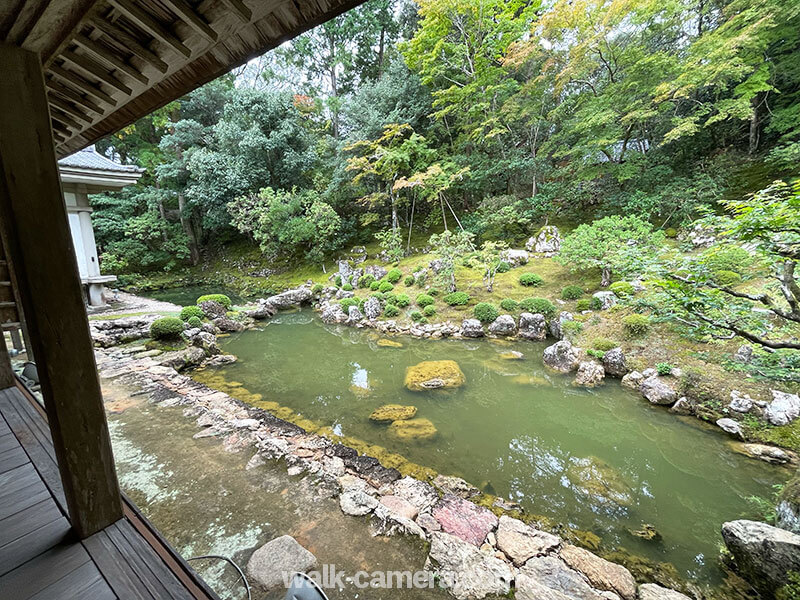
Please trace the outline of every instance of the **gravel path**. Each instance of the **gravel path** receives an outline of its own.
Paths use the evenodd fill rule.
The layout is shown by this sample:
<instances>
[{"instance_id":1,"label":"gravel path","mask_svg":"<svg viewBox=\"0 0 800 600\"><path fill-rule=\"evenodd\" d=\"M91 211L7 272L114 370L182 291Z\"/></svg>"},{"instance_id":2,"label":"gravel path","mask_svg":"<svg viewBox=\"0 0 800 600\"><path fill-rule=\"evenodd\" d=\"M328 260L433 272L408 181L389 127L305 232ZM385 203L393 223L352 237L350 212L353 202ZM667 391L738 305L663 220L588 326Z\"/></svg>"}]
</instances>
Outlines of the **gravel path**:
<instances>
[{"instance_id":1,"label":"gravel path","mask_svg":"<svg viewBox=\"0 0 800 600\"><path fill-rule=\"evenodd\" d=\"M89 311L89 315L101 315L105 316L138 313L147 313L180 312L181 307L172 303L139 296L122 291L110 290L106 292L109 302L108 307Z\"/></svg>"}]
</instances>

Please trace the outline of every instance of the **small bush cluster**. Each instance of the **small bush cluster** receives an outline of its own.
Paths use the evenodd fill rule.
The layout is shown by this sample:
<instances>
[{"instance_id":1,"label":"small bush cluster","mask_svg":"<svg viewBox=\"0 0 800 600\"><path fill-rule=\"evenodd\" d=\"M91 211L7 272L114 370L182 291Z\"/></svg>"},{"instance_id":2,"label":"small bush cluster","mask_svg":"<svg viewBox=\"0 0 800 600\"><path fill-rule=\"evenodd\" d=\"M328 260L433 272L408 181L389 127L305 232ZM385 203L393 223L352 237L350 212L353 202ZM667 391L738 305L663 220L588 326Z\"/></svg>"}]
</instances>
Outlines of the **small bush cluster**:
<instances>
[{"instance_id":1,"label":"small bush cluster","mask_svg":"<svg viewBox=\"0 0 800 600\"><path fill-rule=\"evenodd\" d=\"M619 297L631 296L635 294L635 290L632 284L628 282L624 281L618 281L613 283L609 286L609 290Z\"/></svg>"},{"instance_id":2,"label":"small bush cluster","mask_svg":"<svg viewBox=\"0 0 800 600\"><path fill-rule=\"evenodd\" d=\"M475 318L484 323L491 323L500 315L499 311L495 305L486 302L482 302L475 305L473 313Z\"/></svg>"},{"instance_id":3,"label":"small bush cluster","mask_svg":"<svg viewBox=\"0 0 800 600\"><path fill-rule=\"evenodd\" d=\"M712 277L713 281L718 285L724 287L732 287L737 285L742 282L742 278L737 272L726 270L720 270L713 272Z\"/></svg>"},{"instance_id":4,"label":"small bush cluster","mask_svg":"<svg viewBox=\"0 0 800 600\"><path fill-rule=\"evenodd\" d=\"M631 314L622 319L623 326L626 332L632 337L643 337L650 331L650 320L646 315L638 314Z\"/></svg>"},{"instance_id":5,"label":"small bush cluster","mask_svg":"<svg viewBox=\"0 0 800 600\"><path fill-rule=\"evenodd\" d=\"M339 303L345 313L347 313L350 306L359 306L360 299L356 297L346 298L342 299Z\"/></svg>"},{"instance_id":6,"label":"small bush cluster","mask_svg":"<svg viewBox=\"0 0 800 600\"><path fill-rule=\"evenodd\" d=\"M470 297L467 293L463 292L453 292L444 296L443 299L445 303L451 306L461 306L466 305L470 301Z\"/></svg>"},{"instance_id":7,"label":"small bush cluster","mask_svg":"<svg viewBox=\"0 0 800 600\"><path fill-rule=\"evenodd\" d=\"M583 329L583 323L576 321L572 320L568 320L563 323L561 327L562 328L562 332L566 338L571 340L575 338Z\"/></svg>"},{"instance_id":8,"label":"small bush cluster","mask_svg":"<svg viewBox=\"0 0 800 600\"><path fill-rule=\"evenodd\" d=\"M397 295L393 292L387 292L382 294L382 298L385 303L388 304L393 304L393 305L397 303Z\"/></svg>"},{"instance_id":9,"label":"small bush cluster","mask_svg":"<svg viewBox=\"0 0 800 600\"><path fill-rule=\"evenodd\" d=\"M416 322L420 322L424 317L423 313L417 310L415 310L411 312L410 316L412 320Z\"/></svg>"},{"instance_id":10,"label":"small bush cluster","mask_svg":"<svg viewBox=\"0 0 800 600\"><path fill-rule=\"evenodd\" d=\"M592 299L586 298L581 298L576 303L576 310L580 312L590 310L592 306Z\"/></svg>"},{"instance_id":11,"label":"small bush cluster","mask_svg":"<svg viewBox=\"0 0 800 600\"><path fill-rule=\"evenodd\" d=\"M433 297L425 293L417 294L416 301L415 299L417 305L422 308L435 303L435 301Z\"/></svg>"},{"instance_id":12,"label":"small bush cluster","mask_svg":"<svg viewBox=\"0 0 800 600\"><path fill-rule=\"evenodd\" d=\"M519 278L519 283L524 286L530 286L535 287L540 286L543 282L542 277L534 273L523 273Z\"/></svg>"},{"instance_id":13,"label":"small bush cluster","mask_svg":"<svg viewBox=\"0 0 800 600\"><path fill-rule=\"evenodd\" d=\"M395 268L390 270L386 275L385 278L389 283L394 284L398 282L402 277L402 273L400 269Z\"/></svg>"},{"instance_id":14,"label":"small bush cluster","mask_svg":"<svg viewBox=\"0 0 800 600\"><path fill-rule=\"evenodd\" d=\"M201 328L203 324L200 318L196 316L191 316L187 321L190 327L195 328Z\"/></svg>"},{"instance_id":15,"label":"small bush cluster","mask_svg":"<svg viewBox=\"0 0 800 600\"><path fill-rule=\"evenodd\" d=\"M676 228L672 227L668 228L664 230L665 237L672 239L676 238L678 236L678 232Z\"/></svg>"},{"instance_id":16,"label":"small bush cluster","mask_svg":"<svg viewBox=\"0 0 800 600\"><path fill-rule=\"evenodd\" d=\"M373 291L377 291L378 290L380 286L380 282L378 281L373 280L369 285L369 289Z\"/></svg>"},{"instance_id":17,"label":"small bush cluster","mask_svg":"<svg viewBox=\"0 0 800 600\"><path fill-rule=\"evenodd\" d=\"M671 364L663 362L656 364L656 370L659 375L665 376L671 373L673 368Z\"/></svg>"},{"instance_id":18,"label":"small bush cluster","mask_svg":"<svg viewBox=\"0 0 800 600\"><path fill-rule=\"evenodd\" d=\"M593 349L604 352L612 349L618 346L619 344L607 338L597 337L592 340L591 344Z\"/></svg>"},{"instance_id":19,"label":"small bush cluster","mask_svg":"<svg viewBox=\"0 0 800 600\"><path fill-rule=\"evenodd\" d=\"M396 301L395 303L398 307L403 308L407 307L410 303L410 297L406 294L398 294L396 297Z\"/></svg>"},{"instance_id":20,"label":"small bush cluster","mask_svg":"<svg viewBox=\"0 0 800 600\"><path fill-rule=\"evenodd\" d=\"M165 317L156 320L151 324L150 331L150 336L154 339L161 340L178 338L184 330L184 323L180 318L174 317Z\"/></svg>"},{"instance_id":21,"label":"small bush cluster","mask_svg":"<svg viewBox=\"0 0 800 600\"><path fill-rule=\"evenodd\" d=\"M510 298L505 298L500 302L500 306L504 311L511 312L517 311L519 307L519 303L517 301Z\"/></svg>"},{"instance_id":22,"label":"small bush cluster","mask_svg":"<svg viewBox=\"0 0 800 600\"><path fill-rule=\"evenodd\" d=\"M508 262L504 261L500 261L497 267L496 272L499 273L504 273L508 272L511 268L510 264Z\"/></svg>"},{"instance_id":23,"label":"small bush cluster","mask_svg":"<svg viewBox=\"0 0 800 600\"><path fill-rule=\"evenodd\" d=\"M313 294L318 294L322 292L324 288L323 284L319 283L315 283L317 284L314 284L311 290Z\"/></svg>"},{"instance_id":24,"label":"small bush cluster","mask_svg":"<svg viewBox=\"0 0 800 600\"><path fill-rule=\"evenodd\" d=\"M378 290L383 293L389 292L393 290L394 288L393 284L388 281L381 281L378 287Z\"/></svg>"},{"instance_id":25,"label":"small bush cluster","mask_svg":"<svg viewBox=\"0 0 800 600\"><path fill-rule=\"evenodd\" d=\"M199 305L203 302L208 301L213 301L223 305L226 309L230 309L232 305L232 301L227 295L221 294L210 294L201 296L197 299L196 304Z\"/></svg>"},{"instance_id":26,"label":"small bush cluster","mask_svg":"<svg viewBox=\"0 0 800 600\"><path fill-rule=\"evenodd\" d=\"M404 278L404 284L406 287L410 287L414 285L415 281L415 279L414 275L409 275Z\"/></svg>"},{"instance_id":27,"label":"small bush cluster","mask_svg":"<svg viewBox=\"0 0 800 600\"><path fill-rule=\"evenodd\" d=\"M345 291L353 291L353 287L351 284L347 283L345 283L342 287L341 289Z\"/></svg>"},{"instance_id":28,"label":"small bush cluster","mask_svg":"<svg viewBox=\"0 0 800 600\"><path fill-rule=\"evenodd\" d=\"M590 299L590 303L589 305L591 310L601 310L603 306L603 301L598 297L594 296Z\"/></svg>"},{"instance_id":29,"label":"small bush cluster","mask_svg":"<svg viewBox=\"0 0 800 600\"><path fill-rule=\"evenodd\" d=\"M388 317L397 317L400 313L399 309L396 305L389 304L385 307L384 314Z\"/></svg>"},{"instance_id":30,"label":"small bush cluster","mask_svg":"<svg viewBox=\"0 0 800 600\"><path fill-rule=\"evenodd\" d=\"M537 298L527 298L521 301L519 305L522 310L526 312L543 314L547 318L552 318L556 313L556 308L554 304L545 298Z\"/></svg>"},{"instance_id":31,"label":"small bush cluster","mask_svg":"<svg viewBox=\"0 0 800 600\"><path fill-rule=\"evenodd\" d=\"M369 288L374 281L375 281L375 277L371 274L365 274L358 278L358 286L361 288Z\"/></svg>"},{"instance_id":32,"label":"small bush cluster","mask_svg":"<svg viewBox=\"0 0 800 600\"><path fill-rule=\"evenodd\" d=\"M342 285L342 277L339 275L337 275L334 280L334 282L337 287L341 287Z\"/></svg>"},{"instance_id":33,"label":"small bush cluster","mask_svg":"<svg viewBox=\"0 0 800 600\"><path fill-rule=\"evenodd\" d=\"M753 259L749 252L742 247L731 244L726 244L713 247L707 250L704 254L704 262L711 272L724 271L731 271L744 276L753 263Z\"/></svg>"},{"instance_id":34,"label":"small bush cluster","mask_svg":"<svg viewBox=\"0 0 800 600\"><path fill-rule=\"evenodd\" d=\"M587 355L598 359L599 360L603 360L603 359L605 355L605 351L593 349L589 349L585 351Z\"/></svg>"},{"instance_id":35,"label":"small bush cluster","mask_svg":"<svg viewBox=\"0 0 800 600\"><path fill-rule=\"evenodd\" d=\"M420 273L416 275L415 282L418 287L422 288L426 285L427 276L425 272L420 272Z\"/></svg>"},{"instance_id":36,"label":"small bush cluster","mask_svg":"<svg viewBox=\"0 0 800 600\"><path fill-rule=\"evenodd\" d=\"M427 317L433 317L436 313L436 309L434 305L426 305L423 310L423 314Z\"/></svg>"},{"instance_id":37,"label":"small bush cluster","mask_svg":"<svg viewBox=\"0 0 800 600\"><path fill-rule=\"evenodd\" d=\"M563 288L561 296L563 300L576 300L584 295L584 289L577 285L570 285Z\"/></svg>"},{"instance_id":38,"label":"small bush cluster","mask_svg":"<svg viewBox=\"0 0 800 600\"><path fill-rule=\"evenodd\" d=\"M180 319L188 322L190 318L195 317L201 320L205 316L202 310L199 306L186 306L181 309L180 314Z\"/></svg>"}]
</instances>

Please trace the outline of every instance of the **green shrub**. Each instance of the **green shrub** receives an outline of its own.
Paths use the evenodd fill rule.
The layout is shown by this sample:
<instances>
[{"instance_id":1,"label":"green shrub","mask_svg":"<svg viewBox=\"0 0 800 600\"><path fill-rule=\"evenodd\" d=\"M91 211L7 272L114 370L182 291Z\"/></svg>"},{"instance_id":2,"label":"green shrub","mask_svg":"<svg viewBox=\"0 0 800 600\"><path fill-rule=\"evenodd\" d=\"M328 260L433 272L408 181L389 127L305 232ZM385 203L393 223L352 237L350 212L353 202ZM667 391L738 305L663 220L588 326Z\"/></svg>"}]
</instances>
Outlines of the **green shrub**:
<instances>
[{"instance_id":1,"label":"green shrub","mask_svg":"<svg viewBox=\"0 0 800 600\"><path fill-rule=\"evenodd\" d=\"M592 302L590 298L581 298L576 303L576 310L580 312L592 309L591 308Z\"/></svg>"},{"instance_id":2,"label":"green shrub","mask_svg":"<svg viewBox=\"0 0 800 600\"><path fill-rule=\"evenodd\" d=\"M350 306L359 306L360 299L356 297L352 297L348 298L341 299L339 303L346 314Z\"/></svg>"},{"instance_id":3,"label":"green shrub","mask_svg":"<svg viewBox=\"0 0 800 600\"><path fill-rule=\"evenodd\" d=\"M351 284L347 283L343 285L341 289L342 289L345 291L353 291L353 287Z\"/></svg>"},{"instance_id":4,"label":"green shrub","mask_svg":"<svg viewBox=\"0 0 800 600\"><path fill-rule=\"evenodd\" d=\"M414 275L407 275L404 280L404 284L406 287L410 287L414 285L415 281L415 279Z\"/></svg>"},{"instance_id":5,"label":"green shrub","mask_svg":"<svg viewBox=\"0 0 800 600\"><path fill-rule=\"evenodd\" d=\"M412 312L410 316L413 321L418 322L424 318L424 316L421 311L416 310L412 311Z\"/></svg>"},{"instance_id":6,"label":"green shrub","mask_svg":"<svg viewBox=\"0 0 800 600\"><path fill-rule=\"evenodd\" d=\"M391 292L387 292L383 294L383 301L387 304L393 304L393 305L397 303L397 296L395 293Z\"/></svg>"},{"instance_id":7,"label":"green shrub","mask_svg":"<svg viewBox=\"0 0 800 600\"><path fill-rule=\"evenodd\" d=\"M438 297L441 291L440 289L436 288L431 288L428 292L429 295L433 297Z\"/></svg>"},{"instance_id":8,"label":"green shrub","mask_svg":"<svg viewBox=\"0 0 800 600\"><path fill-rule=\"evenodd\" d=\"M388 282L393 284L399 282L402 277L402 273L400 269L394 269L390 270L385 277Z\"/></svg>"},{"instance_id":9,"label":"green shrub","mask_svg":"<svg viewBox=\"0 0 800 600\"><path fill-rule=\"evenodd\" d=\"M410 303L410 297L406 294L398 294L396 297L396 305L401 308L407 307Z\"/></svg>"},{"instance_id":10,"label":"green shrub","mask_svg":"<svg viewBox=\"0 0 800 600\"><path fill-rule=\"evenodd\" d=\"M536 314L537 313L543 314L547 318L552 318L556 313L556 308L554 304L545 298L526 298L520 302L519 306L523 311Z\"/></svg>"},{"instance_id":11,"label":"green shrub","mask_svg":"<svg viewBox=\"0 0 800 600\"><path fill-rule=\"evenodd\" d=\"M154 320L150 327L150 336L154 339L161 340L178 338L184 330L184 323L180 318L174 317L165 317Z\"/></svg>"},{"instance_id":12,"label":"green shrub","mask_svg":"<svg viewBox=\"0 0 800 600\"><path fill-rule=\"evenodd\" d=\"M626 332L632 337L640 337L644 336L649 332L650 326L650 320L646 315L638 314L631 314L622 319L623 326Z\"/></svg>"},{"instance_id":13,"label":"green shrub","mask_svg":"<svg viewBox=\"0 0 800 600\"><path fill-rule=\"evenodd\" d=\"M366 300L366 298L357 298L359 311L363 314L364 312L364 307Z\"/></svg>"},{"instance_id":14,"label":"green shrub","mask_svg":"<svg viewBox=\"0 0 800 600\"><path fill-rule=\"evenodd\" d=\"M427 317L431 317L435 315L436 313L436 309L434 305L427 305L429 306L425 306L423 310L423 314Z\"/></svg>"},{"instance_id":15,"label":"green shrub","mask_svg":"<svg viewBox=\"0 0 800 600\"><path fill-rule=\"evenodd\" d=\"M421 288L425 286L427 278L427 276L425 272L420 272L420 273L416 275L415 282L417 286Z\"/></svg>"},{"instance_id":16,"label":"green shrub","mask_svg":"<svg viewBox=\"0 0 800 600\"><path fill-rule=\"evenodd\" d=\"M378 290L380 286L380 282L378 281L372 281L369 286L369 287L372 291L376 291Z\"/></svg>"},{"instance_id":17,"label":"green shrub","mask_svg":"<svg viewBox=\"0 0 800 600\"><path fill-rule=\"evenodd\" d=\"M603 306L603 302L602 302L601 298L594 296L590 299L590 308L593 310L601 310Z\"/></svg>"},{"instance_id":18,"label":"green shrub","mask_svg":"<svg viewBox=\"0 0 800 600\"><path fill-rule=\"evenodd\" d=\"M523 273L519 278L519 283L524 286L539 286L543 283L543 279L538 275L534 273Z\"/></svg>"},{"instance_id":19,"label":"green shrub","mask_svg":"<svg viewBox=\"0 0 800 600\"><path fill-rule=\"evenodd\" d=\"M311 290L313 294L318 294L322 292L324 288L323 284L319 283L315 283Z\"/></svg>"},{"instance_id":20,"label":"green shrub","mask_svg":"<svg viewBox=\"0 0 800 600\"><path fill-rule=\"evenodd\" d=\"M624 281L618 281L613 283L609 286L609 290L619 297L631 296L635 294L635 290L632 284L628 282Z\"/></svg>"},{"instance_id":21,"label":"green shrub","mask_svg":"<svg viewBox=\"0 0 800 600\"><path fill-rule=\"evenodd\" d=\"M196 304L199 305L203 302L208 301L213 301L223 305L226 309L230 309L232 305L230 298L226 295L222 294L210 294L201 296L197 299Z\"/></svg>"},{"instance_id":22,"label":"green shrub","mask_svg":"<svg viewBox=\"0 0 800 600\"><path fill-rule=\"evenodd\" d=\"M668 375L672 372L673 366L668 363L660 362L662 363L657 363L656 368L658 374L664 376Z\"/></svg>"},{"instance_id":23,"label":"green shrub","mask_svg":"<svg viewBox=\"0 0 800 600\"><path fill-rule=\"evenodd\" d=\"M731 287L737 285L742 282L742 278L737 272L726 270L720 270L714 272L712 275L713 281L718 285L724 287Z\"/></svg>"},{"instance_id":24,"label":"green shrub","mask_svg":"<svg viewBox=\"0 0 800 600\"><path fill-rule=\"evenodd\" d=\"M561 327L563 333L566 338L571 340L580 333L583 329L583 323L576 321L572 320L568 320L563 323Z\"/></svg>"},{"instance_id":25,"label":"green shrub","mask_svg":"<svg viewBox=\"0 0 800 600\"><path fill-rule=\"evenodd\" d=\"M379 291L384 293L392 291L394 288L393 284L388 281L381 281L378 288Z\"/></svg>"},{"instance_id":26,"label":"green shrub","mask_svg":"<svg viewBox=\"0 0 800 600\"><path fill-rule=\"evenodd\" d=\"M365 274L358 278L358 286L361 288L369 288L374 281L375 281L375 277L371 274Z\"/></svg>"},{"instance_id":27,"label":"green shrub","mask_svg":"<svg viewBox=\"0 0 800 600\"><path fill-rule=\"evenodd\" d=\"M184 321L188 321L192 317L196 317L201 320L205 316L202 310L199 306L186 306L181 309L180 314L180 319Z\"/></svg>"},{"instance_id":28,"label":"green shrub","mask_svg":"<svg viewBox=\"0 0 800 600\"><path fill-rule=\"evenodd\" d=\"M451 306L461 306L466 305L470 301L470 297L467 293L463 292L453 292L448 294L443 297L443 301L447 304Z\"/></svg>"},{"instance_id":29,"label":"green shrub","mask_svg":"<svg viewBox=\"0 0 800 600\"><path fill-rule=\"evenodd\" d=\"M334 282L337 287L341 287L342 285L342 277L339 275L338 274L335 278Z\"/></svg>"},{"instance_id":30,"label":"green shrub","mask_svg":"<svg viewBox=\"0 0 800 600\"><path fill-rule=\"evenodd\" d=\"M789 571L787 574L787 578L788 582L776 591L775 600L800 600L800 573L795 571Z\"/></svg>"},{"instance_id":31,"label":"green shrub","mask_svg":"<svg viewBox=\"0 0 800 600\"><path fill-rule=\"evenodd\" d=\"M483 323L492 323L500 314L496 306L490 303L480 302L474 308L473 313L476 318Z\"/></svg>"},{"instance_id":32,"label":"green shrub","mask_svg":"<svg viewBox=\"0 0 800 600\"><path fill-rule=\"evenodd\" d=\"M418 320L418 323L422 325L430 323L429 322L429 320L425 317L424 316Z\"/></svg>"},{"instance_id":33,"label":"green shrub","mask_svg":"<svg viewBox=\"0 0 800 600\"><path fill-rule=\"evenodd\" d=\"M670 227L665 230L664 231L665 237L672 239L677 237L678 235L678 231L674 227Z\"/></svg>"},{"instance_id":34,"label":"green shrub","mask_svg":"<svg viewBox=\"0 0 800 600\"><path fill-rule=\"evenodd\" d=\"M607 338L597 337L592 340L591 344L593 349L600 351L608 351L619 346L616 342Z\"/></svg>"},{"instance_id":35,"label":"green shrub","mask_svg":"<svg viewBox=\"0 0 800 600\"><path fill-rule=\"evenodd\" d=\"M511 298L505 298L500 302L500 306L504 311L511 312L517 311L519 307L519 303Z\"/></svg>"},{"instance_id":36,"label":"green shrub","mask_svg":"<svg viewBox=\"0 0 800 600\"><path fill-rule=\"evenodd\" d=\"M565 300L576 300L584 295L584 289L577 285L570 285L565 287L562 291L561 298Z\"/></svg>"},{"instance_id":37,"label":"green shrub","mask_svg":"<svg viewBox=\"0 0 800 600\"><path fill-rule=\"evenodd\" d=\"M703 259L705 264L712 273L718 271L731 271L741 275L745 275L753 262L753 258L748 251L739 246L731 244L724 244L707 249L703 254Z\"/></svg>"},{"instance_id":38,"label":"green shrub","mask_svg":"<svg viewBox=\"0 0 800 600\"><path fill-rule=\"evenodd\" d=\"M387 304L385 308L384 313L387 317L395 317L399 315L400 314L400 310L396 306L391 304Z\"/></svg>"},{"instance_id":39,"label":"green shrub","mask_svg":"<svg viewBox=\"0 0 800 600\"><path fill-rule=\"evenodd\" d=\"M202 328L203 323L202 322L200 318L196 316L191 316L187 321L188 324L193 328Z\"/></svg>"},{"instance_id":40,"label":"green shrub","mask_svg":"<svg viewBox=\"0 0 800 600\"><path fill-rule=\"evenodd\" d=\"M511 268L510 264L508 262L504 261L500 261L497 267L496 272L499 273L504 273L508 272Z\"/></svg>"},{"instance_id":41,"label":"green shrub","mask_svg":"<svg viewBox=\"0 0 800 600\"><path fill-rule=\"evenodd\" d=\"M378 291L370 293L370 297L378 298L376 299L383 301L384 297L384 295L382 292Z\"/></svg>"},{"instance_id":42,"label":"green shrub","mask_svg":"<svg viewBox=\"0 0 800 600\"><path fill-rule=\"evenodd\" d=\"M435 303L434 297L424 293L422 293L417 295L415 302L419 307L423 308L426 306L431 305Z\"/></svg>"},{"instance_id":43,"label":"green shrub","mask_svg":"<svg viewBox=\"0 0 800 600\"><path fill-rule=\"evenodd\" d=\"M605 355L605 352L601 350L589 349L587 351L586 349L586 354L595 358L602 361Z\"/></svg>"}]
</instances>

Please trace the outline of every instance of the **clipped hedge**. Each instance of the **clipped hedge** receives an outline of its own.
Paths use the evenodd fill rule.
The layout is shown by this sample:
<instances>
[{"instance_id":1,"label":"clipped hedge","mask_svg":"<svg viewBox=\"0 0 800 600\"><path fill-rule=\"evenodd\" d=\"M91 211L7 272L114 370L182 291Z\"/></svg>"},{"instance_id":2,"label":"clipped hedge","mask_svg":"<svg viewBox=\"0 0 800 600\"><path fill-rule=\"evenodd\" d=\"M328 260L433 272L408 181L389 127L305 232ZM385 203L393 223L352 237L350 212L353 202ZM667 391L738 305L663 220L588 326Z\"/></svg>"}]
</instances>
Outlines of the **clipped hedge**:
<instances>
[{"instance_id":1,"label":"clipped hedge","mask_svg":"<svg viewBox=\"0 0 800 600\"><path fill-rule=\"evenodd\" d=\"M415 279L414 275L409 275L404 278L404 284L406 287L410 287L414 285L415 281Z\"/></svg>"},{"instance_id":2,"label":"clipped hedge","mask_svg":"<svg viewBox=\"0 0 800 600\"><path fill-rule=\"evenodd\" d=\"M511 312L518 310L519 304L517 301L510 298L505 298L500 302L500 306L504 311Z\"/></svg>"},{"instance_id":3,"label":"clipped hedge","mask_svg":"<svg viewBox=\"0 0 800 600\"><path fill-rule=\"evenodd\" d=\"M423 310L423 314L427 317L431 317L435 315L436 314L436 310L435 306L431 305L426 305Z\"/></svg>"},{"instance_id":4,"label":"clipped hedge","mask_svg":"<svg viewBox=\"0 0 800 600\"><path fill-rule=\"evenodd\" d=\"M230 309L232 305L232 301L227 295L221 294L209 294L207 295L202 295L197 299L196 304L199 305L203 302L210 301L216 302L222 305L227 309Z\"/></svg>"},{"instance_id":5,"label":"clipped hedge","mask_svg":"<svg viewBox=\"0 0 800 600\"><path fill-rule=\"evenodd\" d=\"M204 314L202 310L199 306L186 306L181 309L180 314L180 319L187 322L193 317L200 319L204 318Z\"/></svg>"},{"instance_id":6,"label":"clipped hedge","mask_svg":"<svg viewBox=\"0 0 800 600\"><path fill-rule=\"evenodd\" d=\"M718 285L724 287L730 287L738 285L742 282L742 277L737 272L726 270L720 270L713 272L712 277L713 281Z\"/></svg>"},{"instance_id":7,"label":"clipped hedge","mask_svg":"<svg viewBox=\"0 0 800 600\"><path fill-rule=\"evenodd\" d=\"M353 291L353 287L351 284L347 283L346 283L342 286L342 290L347 291Z\"/></svg>"},{"instance_id":8,"label":"clipped hedge","mask_svg":"<svg viewBox=\"0 0 800 600\"><path fill-rule=\"evenodd\" d=\"M499 273L504 273L508 272L511 268L510 264L508 262L504 261L500 261L497 267L496 272Z\"/></svg>"},{"instance_id":9,"label":"clipped hedge","mask_svg":"<svg viewBox=\"0 0 800 600\"><path fill-rule=\"evenodd\" d=\"M519 305L522 310L526 312L535 313L533 314L539 313L543 315L547 318L551 318L555 316L556 312L556 308L554 304L545 298L539 298L534 297L530 298L527 298L521 301Z\"/></svg>"},{"instance_id":10,"label":"clipped hedge","mask_svg":"<svg viewBox=\"0 0 800 600\"><path fill-rule=\"evenodd\" d=\"M375 281L375 277L371 274L365 274L358 278L358 286L361 288L369 288L374 281Z\"/></svg>"},{"instance_id":11,"label":"clipped hedge","mask_svg":"<svg viewBox=\"0 0 800 600\"><path fill-rule=\"evenodd\" d=\"M591 344L593 349L600 351L608 351L619 346L619 344L614 341L610 339L601 337L597 337L592 340Z\"/></svg>"},{"instance_id":12,"label":"clipped hedge","mask_svg":"<svg viewBox=\"0 0 800 600\"><path fill-rule=\"evenodd\" d=\"M467 293L463 292L453 292L448 294L443 297L443 301L447 304L451 306L461 306L466 305L470 301L470 297Z\"/></svg>"},{"instance_id":13,"label":"clipped hedge","mask_svg":"<svg viewBox=\"0 0 800 600\"><path fill-rule=\"evenodd\" d=\"M480 302L474 308L473 313L476 319L477 319L483 323L490 323L497 319L500 313L496 306L490 303L484 302Z\"/></svg>"},{"instance_id":14,"label":"clipped hedge","mask_svg":"<svg viewBox=\"0 0 800 600\"><path fill-rule=\"evenodd\" d=\"M388 271L385 278L388 282L394 284L400 281L402 277L402 271L396 268Z\"/></svg>"},{"instance_id":15,"label":"clipped hedge","mask_svg":"<svg viewBox=\"0 0 800 600\"><path fill-rule=\"evenodd\" d=\"M324 289L324 288L323 284L319 283L317 283L313 285L312 290L311 288L312 293L317 294L321 293Z\"/></svg>"},{"instance_id":16,"label":"clipped hedge","mask_svg":"<svg viewBox=\"0 0 800 600\"><path fill-rule=\"evenodd\" d=\"M350 306L359 306L360 299L356 297L352 297L348 298L341 299L339 303L345 313L347 313Z\"/></svg>"},{"instance_id":17,"label":"clipped hedge","mask_svg":"<svg viewBox=\"0 0 800 600\"><path fill-rule=\"evenodd\" d=\"M179 337L184 330L184 323L180 318L174 317L165 317L156 320L151 324L150 331L150 336L154 339L162 340L165 339L174 339Z\"/></svg>"},{"instance_id":18,"label":"clipped hedge","mask_svg":"<svg viewBox=\"0 0 800 600\"><path fill-rule=\"evenodd\" d=\"M586 298L581 298L576 303L576 310L581 312L592 309L592 299Z\"/></svg>"},{"instance_id":19,"label":"clipped hedge","mask_svg":"<svg viewBox=\"0 0 800 600\"><path fill-rule=\"evenodd\" d=\"M376 281L372 281L369 286L369 288L373 291L378 291L378 290L380 286L380 282Z\"/></svg>"},{"instance_id":20,"label":"clipped hedge","mask_svg":"<svg viewBox=\"0 0 800 600\"><path fill-rule=\"evenodd\" d=\"M535 287L540 286L543 282L542 277L534 273L523 273L519 278L519 283L524 286Z\"/></svg>"}]
</instances>

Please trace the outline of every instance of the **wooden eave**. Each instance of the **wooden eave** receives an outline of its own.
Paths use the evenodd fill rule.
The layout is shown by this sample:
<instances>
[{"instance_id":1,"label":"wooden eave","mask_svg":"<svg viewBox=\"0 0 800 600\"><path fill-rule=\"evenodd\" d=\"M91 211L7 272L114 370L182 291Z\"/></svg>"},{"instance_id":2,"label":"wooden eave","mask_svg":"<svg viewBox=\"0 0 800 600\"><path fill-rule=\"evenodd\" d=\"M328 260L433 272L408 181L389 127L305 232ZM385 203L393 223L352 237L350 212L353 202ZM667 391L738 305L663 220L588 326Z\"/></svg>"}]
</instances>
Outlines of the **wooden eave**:
<instances>
[{"instance_id":1,"label":"wooden eave","mask_svg":"<svg viewBox=\"0 0 800 600\"><path fill-rule=\"evenodd\" d=\"M0 3L0 41L37 53L43 64L57 158L63 157L123 128L143 116L312 27L359 4L364 0L6 0Z\"/></svg>"}]
</instances>

